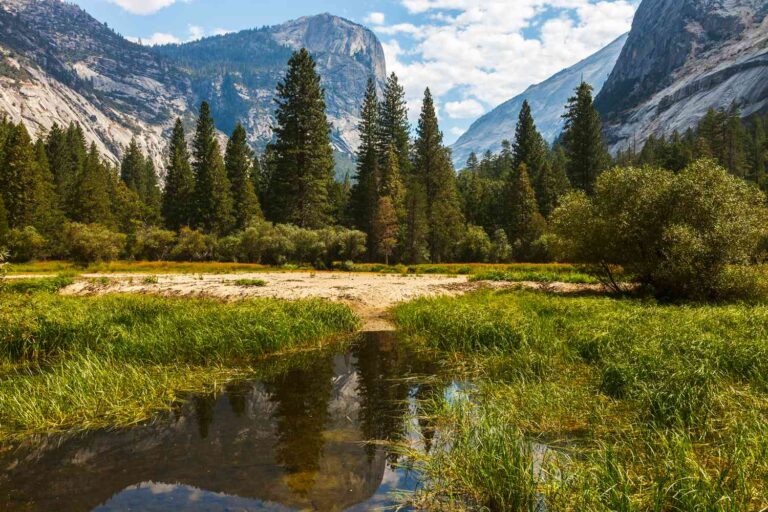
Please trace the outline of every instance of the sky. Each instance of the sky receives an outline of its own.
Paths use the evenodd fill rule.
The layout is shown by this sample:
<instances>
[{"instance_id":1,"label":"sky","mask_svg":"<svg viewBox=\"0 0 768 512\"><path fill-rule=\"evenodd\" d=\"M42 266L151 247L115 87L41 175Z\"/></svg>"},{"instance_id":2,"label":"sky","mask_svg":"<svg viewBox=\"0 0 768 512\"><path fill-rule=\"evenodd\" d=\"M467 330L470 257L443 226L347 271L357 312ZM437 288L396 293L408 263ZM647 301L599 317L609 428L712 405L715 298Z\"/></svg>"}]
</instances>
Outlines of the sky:
<instances>
[{"instance_id":1,"label":"sky","mask_svg":"<svg viewBox=\"0 0 768 512\"><path fill-rule=\"evenodd\" d=\"M428 86L435 97L440 121L447 143L452 143L480 116L538 82L592 54L629 30L638 0L252 0L73 0L81 7L125 36L146 44L181 42L238 30L277 24L302 16L328 12L368 26L377 34L385 50L388 71L395 71L405 87L412 121L417 119L424 90Z\"/></svg>"}]
</instances>

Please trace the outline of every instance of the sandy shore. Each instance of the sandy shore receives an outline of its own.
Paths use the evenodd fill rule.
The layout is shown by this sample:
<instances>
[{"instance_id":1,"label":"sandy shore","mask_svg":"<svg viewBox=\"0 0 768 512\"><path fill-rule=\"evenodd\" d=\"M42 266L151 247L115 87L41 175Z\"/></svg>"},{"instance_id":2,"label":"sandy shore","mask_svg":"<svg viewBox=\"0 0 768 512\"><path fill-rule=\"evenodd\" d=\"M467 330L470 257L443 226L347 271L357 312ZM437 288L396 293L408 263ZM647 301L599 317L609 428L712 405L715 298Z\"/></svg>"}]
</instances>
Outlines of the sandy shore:
<instances>
[{"instance_id":1,"label":"sandy shore","mask_svg":"<svg viewBox=\"0 0 768 512\"><path fill-rule=\"evenodd\" d=\"M557 283L545 285L533 282L511 283L472 282L465 276L413 275L328 272L285 272L261 273L218 274L176 274L160 275L128 273L124 274L86 274L74 284L62 290L62 294L78 296L114 293L147 293L170 297L208 297L231 300L259 297L293 300L297 299L316 298L348 304L363 319L364 329L370 331L388 330L393 328L388 311L398 303L422 297L445 296L456 296L485 287L497 288L514 286L565 293L584 290L590 285L572 285ZM266 286L240 286L236 281L246 279L263 280Z\"/></svg>"}]
</instances>

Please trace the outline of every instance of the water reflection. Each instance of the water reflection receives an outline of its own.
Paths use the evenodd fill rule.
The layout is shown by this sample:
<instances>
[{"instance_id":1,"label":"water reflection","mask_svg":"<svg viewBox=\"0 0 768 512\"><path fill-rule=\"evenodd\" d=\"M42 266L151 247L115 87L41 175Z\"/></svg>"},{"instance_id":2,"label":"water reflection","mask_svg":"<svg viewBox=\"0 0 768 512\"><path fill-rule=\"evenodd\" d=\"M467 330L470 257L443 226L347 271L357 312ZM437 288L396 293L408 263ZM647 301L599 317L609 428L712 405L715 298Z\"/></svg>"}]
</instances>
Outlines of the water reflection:
<instances>
[{"instance_id":1,"label":"water reflection","mask_svg":"<svg viewBox=\"0 0 768 512\"><path fill-rule=\"evenodd\" d=\"M167 418L148 426L115 432L99 431L76 437L51 437L21 446L0 457L0 510L6 511L227 510L366 510L391 504L389 491L414 488L414 478L390 465L396 457L380 444L366 443L370 440L399 440L408 434L407 399L439 392L436 386L419 386L406 375L432 373L430 365L397 345L393 333L368 333L346 354L321 353L266 380L231 384L222 395L196 395ZM429 434L432 426L424 424L422 429Z\"/></svg>"}]
</instances>

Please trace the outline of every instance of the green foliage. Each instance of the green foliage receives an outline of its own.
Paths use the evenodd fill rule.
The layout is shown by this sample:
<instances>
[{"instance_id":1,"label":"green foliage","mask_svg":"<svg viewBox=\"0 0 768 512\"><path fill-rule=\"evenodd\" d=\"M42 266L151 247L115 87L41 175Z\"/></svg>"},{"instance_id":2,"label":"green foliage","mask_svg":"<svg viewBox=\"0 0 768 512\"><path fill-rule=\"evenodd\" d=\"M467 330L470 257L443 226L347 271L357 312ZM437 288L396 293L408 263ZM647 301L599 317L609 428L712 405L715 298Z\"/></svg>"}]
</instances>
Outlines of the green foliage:
<instances>
[{"instance_id":1,"label":"green foliage","mask_svg":"<svg viewBox=\"0 0 768 512\"><path fill-rule=\"evenodd\" d=\"M379 152L381 148L379 139L380 135L379 104L376 88L376 84L373 78L369 78L360 114L361 120L358 128L361 140L357 153L357 166L350 197L349 212L353 225L357 228L367 233L373 233L373 228L376 216L378 197L378 187L379 167L383 159ZM372 235L369 239L369 254L376 254L376 237Z\"/></svg>"},{"instance_id":2,"label":"green foliage","mask_svg":"<svg viewBox=\"0 0 768 512\"><path fill-rule=\"evenodd\" d=\"M602 125L599 115L593 105L592 87L583 81L576 90L576 95L569 99L564 116L565 124L561 142L568 159L567 174L572 185L588 194L592 193L596 179L611 161L602 140Z\"/></svg>"},{"instance_id":3,"label":"green foliage","mask_svg":"<svg viewBox=\"0 0 768 512\"><path fill-rule=\"evenodd\" d=\"M208 103L202 102L200 109L193 146L193 168L195 179L195 195L196 217L194 227L216 235L223 235L229 232L235 221L233 214L233 205L231 185L228 178L218 141L216 138L214 124Z\"/></svg>"},{"instance_id":4,"label":"green foliage","mask_svg":"<svg viewBox=\"0 0 768 512\"><path fill-rule=\"evenodd\" d=\"M120 168L120 178L127 187L136 194L143 207L143 217L146 221L155 223L160 220L161 196L156 173L151 159L145 157L136 140L134 138L124 152Z\"/></svg>"},{"instance_id":5,"label":"green foliage","mask_svg":"<svg viewBox=\"0 0 768 512\"><path fill-rule=\"evenodd\" d=\"M27 226L21 229L14 229L10 230L6 238L6 244L10 255L9 261L20 263L44 258L48 255L46 251L49 242L32 226Z\"/></svg>"},{"instance_id":6,"label":"green foliage","mask_svg":"<svg viewBox=\"0 0 768 512\"><path fill-rule=\"evenodd\" d=\"M487 262L494 248L489 237L483 228L469 225L467 228L461 241L459 250L461 261L470 262Z\"/></svg>"},{"instance_id":7,"label":"green foliage","mask_svg":"<svg viewBox=\"0 0 768 512\"><path fill-rule=\"evenodd\" d=\"M110 261L116 259L125 248L126 238L125 234L117 233L100 224L85 224L72 222L65 225L63 236L67 254L72 260L81 264L104 261Z\"/></svg>"},{"instance_id":8,"label":"green foliage","mask_svg":"<svg viewBox=\"0 0 768 512\"><path fill-rule=\"evenodd\" d=\"M307 50L303 48L291 56L284 80L277 85L275 140L273 145L274 171L270 174L269 195L266 205L269 219L276 222L289 222L303 228L319 228L329 224L329 191L333 178L333 152L330 142L330 128L327 120L325 100L315 62Z\"/></svg>"},{"instance_id":9,"label":"green foliage","mask_svg":"<svg viewBox=\"0 0 768 512\"><path fill-rule=\"evenodd\" d=\"M153 261L164 260L169 258L176 242L177 236L175 232L161 229L153 226L139 228L135 234L132 250L133 257L139 260Z\"/></svg>"},{"instance_id":10,"label":"green foliage","mask_svg":"<svg viewBox=\"0 0 768 512\"><path fill-rule=\"evenodd\" d=\"M703 299L725 298L745 293L756 277L745 272L740 283L732 281L731 265L746 265L755 258L760 242L765 237L765 198L757 189L732 176L711 161L699 161L676 175L668 171L649 168L616 168L598 179L593 199L578 193L568 196L553 216L553 224L564 255L572 262L600 265L607 280L612 281L611 265L621 265L642 284L651 287L658 296Z\"/></svg>"},{"instance_id":11,"label":"green foliage","mask_svg":"<svg viewBox=\"0 0 768 512\"><path fill-rule=\"evenodd\" d=\"M522 105L518 120L516 127L515 137L512 147L512 158L514 168L518 168L524 164L535 182L537 180L547 160L547 156L548 150L546 142L537 129L532 115L529 103L525 100Z\"/></svg>"},{"instance_id":12,"label":"green foliage","mask_svg":"<svg viewBox=\"0 0 768 512\"><path fill-rule=\"evenodd\" d=\"M179 232L176 245L171 252L171 258L177 261L187 261L191 262L198 261L206 261L212 258L216 249L216 238L201 231L192 229L184 226Z\"/></svg>"},{"instance_id":13,"label":"green foliage","mask_svg":"<svg viewBox=\"0 0 768 512\"><path fill-rule=\"evenodd\" d=\"M233 282L236 286L245 287L263 287L267 285L266 281L258 279L239 279Z\"/></svg>"},{"instance_id":14,"label":"green foliage","mask_svg":"<svg viewBox=\"0 0 768 512\"><path fill-rule=\"evenodd\" d=\"M196 212L194 199L195 187L195 179L192 169L184 130L181 119L177 119L171 137L165 187L163 192L162 207L162 212L167 228L175 231L185 226L191 226L196 218Z\"/></svg>"},{"instance_id":15,"label":"green foliage","mask_svg":"<svg viewBox=\"0 0 768 512\"><path fill-rule=\"evenodd\" d=\"M227 145L225 159L225 165L231 189L235 219L235 229L242 230L252 219L263 217L256 193L251 175L254 160L252 151L248 145L247 134L243 125L238 122Z\"/></svg>"},{"instance_id":16,"label":"green foliage","mask_svg":"<svg viewBox=\"0 0 768 512\"><path fill-rule=\"evenodd\" d=\"M515 258L522 261L531 261L533 256L533 244L544 232L546 228L546 222L539 212L538 205L534 191L531 185L527 167L523 163L510 178L509 185L509 222L507 230L511 241Z\"/></svg>"}]
</instances>

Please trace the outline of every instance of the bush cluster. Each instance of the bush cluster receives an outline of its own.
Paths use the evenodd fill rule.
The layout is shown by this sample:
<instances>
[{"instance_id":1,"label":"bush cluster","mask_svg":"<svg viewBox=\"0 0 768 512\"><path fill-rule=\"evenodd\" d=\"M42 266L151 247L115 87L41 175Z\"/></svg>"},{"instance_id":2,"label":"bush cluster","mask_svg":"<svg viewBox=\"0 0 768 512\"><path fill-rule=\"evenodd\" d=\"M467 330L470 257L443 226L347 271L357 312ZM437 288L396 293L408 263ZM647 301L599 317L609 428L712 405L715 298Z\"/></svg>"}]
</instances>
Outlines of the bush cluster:
<instances>
[{"instance_id":1,"label":"bush cluster","mask_svg":"<svg viewBox=\"0 0 768 512\"><path fill-rule=\"evenodd\" d=\"M273 264L281 265L289 263L310 264L320 268L331 268L335 261L354 261L364 255L366 250L366 235L362 232L339 227L311 230L289 225L256 221L240 232L221 238L185 227L177 233L154 226L138 226L128 235L115 232L100 224L67 223L61 235L61 240L51 243L32 227L10 231L6 238L11 261L23 262L55 256L68 258L79 263L110 261L121 258L149 261L175 260L180 261L218 261ZM51 254L52 246L59 246L55 254Z\"/></svg>"}]
</instances>

